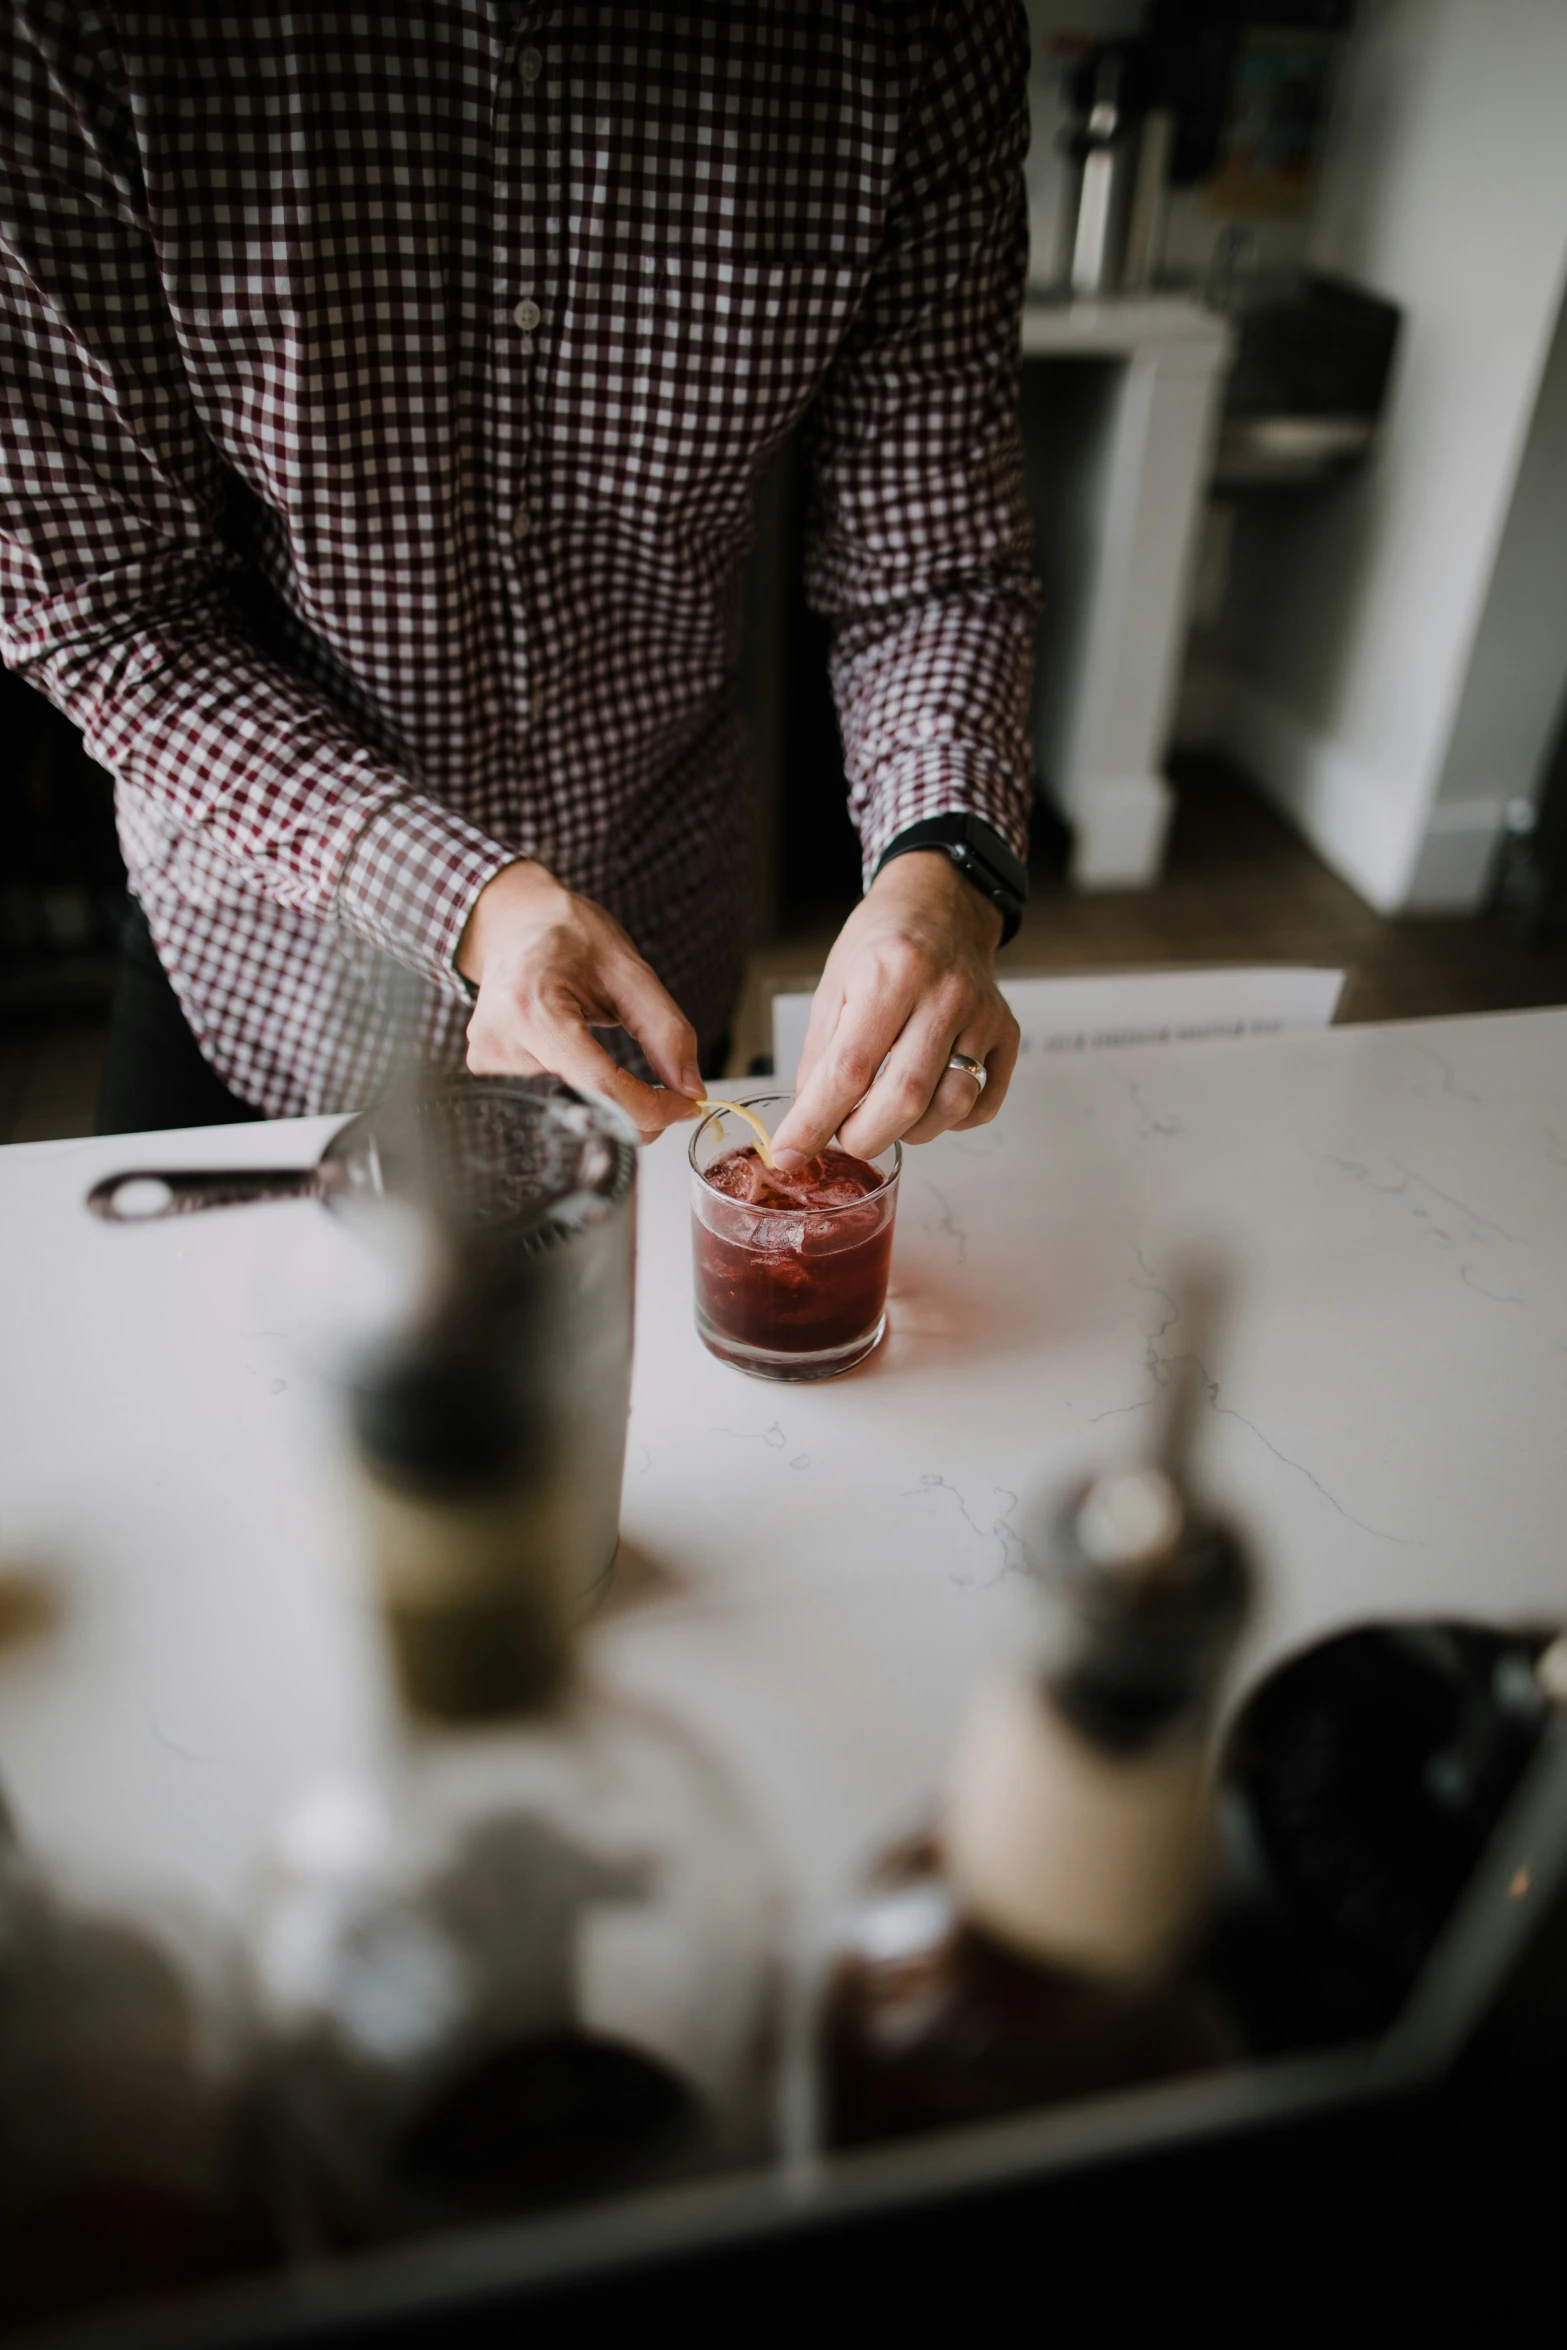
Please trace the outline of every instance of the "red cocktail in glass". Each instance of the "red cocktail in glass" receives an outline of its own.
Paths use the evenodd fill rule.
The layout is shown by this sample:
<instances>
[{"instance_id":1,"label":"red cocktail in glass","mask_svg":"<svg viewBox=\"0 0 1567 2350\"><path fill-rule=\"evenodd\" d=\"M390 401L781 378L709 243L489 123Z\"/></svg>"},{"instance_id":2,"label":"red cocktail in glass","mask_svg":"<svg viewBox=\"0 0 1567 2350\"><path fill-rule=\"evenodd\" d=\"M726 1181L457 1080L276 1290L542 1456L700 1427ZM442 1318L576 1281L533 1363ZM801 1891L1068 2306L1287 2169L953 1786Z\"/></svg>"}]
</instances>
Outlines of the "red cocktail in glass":
<instances>
[{"instance_id":1,"label":"red cocktail in glass","mask_svg":"<svg viewBox=\"0 0 1567 2350\"><path fill-rule=\"evenodd\" d=\"M691 1141L696 1324L706 1346L721 1358L758 1376L810 1381L847 1371L871 1352L883 1335L901 1149L895 1144L874 1160L859 1159L834 1145L800 1168L768 1170L757 1153L753 1131L730 1112L714 1111ZM755 1097L748 1105L770 1132L781 1122L792 1096Z\"/></svg>"}]
</instances>

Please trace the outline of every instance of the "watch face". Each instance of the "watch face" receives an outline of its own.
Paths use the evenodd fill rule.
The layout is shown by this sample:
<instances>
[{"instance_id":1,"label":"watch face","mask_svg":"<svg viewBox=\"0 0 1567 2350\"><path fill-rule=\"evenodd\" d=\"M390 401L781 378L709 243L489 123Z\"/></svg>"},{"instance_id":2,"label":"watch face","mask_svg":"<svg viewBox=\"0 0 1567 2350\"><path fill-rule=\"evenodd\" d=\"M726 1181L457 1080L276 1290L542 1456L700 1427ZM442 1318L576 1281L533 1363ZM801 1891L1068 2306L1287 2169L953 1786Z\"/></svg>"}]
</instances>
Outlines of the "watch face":
<instances>
[{"instance_id":1,"label":"watch face","mask_svg":"<svg viewBox=\"0 0 1567 2350\"><path fill-rule=\"evenodd\" d=\"M956 858L967 875L977 881L1000 901L1015 905L1020 902L1020 893L1003 867L999 869L995 859L976 845L964 844L956 850Z\"/></svg>"},{"instance_id":2,"label":"watch face","mask_svg":"<svg viewBox=\"0 0 1567 2350\"><path fill-rule=\"evenodd\" d=\"M980 870L1014 897L1020 897L1026 889L1026 870L1001 837L981 819L968 814L955 821L952 836L954 849L960 851L963 862Z\"/></svg>"}]
</instances>

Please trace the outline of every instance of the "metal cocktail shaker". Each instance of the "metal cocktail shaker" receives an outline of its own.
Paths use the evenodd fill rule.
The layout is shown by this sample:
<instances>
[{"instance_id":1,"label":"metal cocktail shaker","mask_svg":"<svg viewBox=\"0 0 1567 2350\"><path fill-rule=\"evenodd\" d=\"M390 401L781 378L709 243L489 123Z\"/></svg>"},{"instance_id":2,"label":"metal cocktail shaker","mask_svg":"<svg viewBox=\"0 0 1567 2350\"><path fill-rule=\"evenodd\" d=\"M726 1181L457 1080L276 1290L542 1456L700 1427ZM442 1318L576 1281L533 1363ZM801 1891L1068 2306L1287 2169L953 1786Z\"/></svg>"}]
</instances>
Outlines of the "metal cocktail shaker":
<instances>
[{"instance_id":1,"label":"metal cocktail shaker","mask_svg":"<svg viewBox=\"0 0 1567 2350\"><path fill-rule=\"evenodd\" d=\"M610 1570L617 1543L632 1357L636 1155L633 1136L614 1109L548 1080L482 1080L395 1105L374 1118L372 1140L388 1220L381 1244L398 1243L412 1264L400 1313L359 1349L348 1378L375 1573L406 1702L447 1716L528 1702L544 1649L538 1613L567 1622Z\"/></svg>"},{"instance_id":2,"label":"metal cocktail shaker","mask_svg":"<svg viewBox=\"0 0 1567 2350\"><path fill-rule=\"evenodd\" d=\"M87 1204L103 1221L123 1226L230 1209L255 1201L317 1198L358 1246L313 1255L307 1234L294 1234L291 1253L301 1260L285 1316L334 1381L347 1383L381 1432L369 1437L402 1500L383 1529L405 1571L417 1581L419 1497L442 1507L470 1481L498 1475L497 1455L481 1473L475 1448L498 1414L539 1427L527 1515L531 1527L547 1524L571 1592L579 1599L608 1573L617 1542L632 1350L636 1135L613 1105L546 1076L420 1085L411 1080L337 1130L315 1166L129 1170L96 1183Z\"/></svg>"}]
</instances>

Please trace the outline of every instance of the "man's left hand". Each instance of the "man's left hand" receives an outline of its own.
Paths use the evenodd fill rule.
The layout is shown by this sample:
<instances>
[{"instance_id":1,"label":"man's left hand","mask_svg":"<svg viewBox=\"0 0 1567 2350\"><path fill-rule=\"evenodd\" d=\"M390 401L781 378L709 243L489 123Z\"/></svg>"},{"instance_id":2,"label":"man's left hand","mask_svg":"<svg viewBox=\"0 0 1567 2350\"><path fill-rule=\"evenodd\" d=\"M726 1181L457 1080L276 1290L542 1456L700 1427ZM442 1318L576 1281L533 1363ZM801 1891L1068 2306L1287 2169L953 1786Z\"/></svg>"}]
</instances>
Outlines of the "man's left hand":
<instances>
[{"instance_id":1,"label":"man's left hand","mask_svg":"<svg viewBox=\"0 0 1567 2350\"><path fill-rule=\"evenodd\" d=\"M923 1142L946 1130L976 1127L995 1117L1005 1097L1019 1049L1019 1027L996 986L993 963L1002 928L1001 915L939 851L910 851L886 865L839 935L817 988L798 1073L796 1102L773 1137L777 1148L812 1156L836 1135L843 1149L871 1158L897 1140ZM947 1067L954 1051L984 1064L989 1080L982 1091L968 1074Z\"/></svg>"}]
</instances>

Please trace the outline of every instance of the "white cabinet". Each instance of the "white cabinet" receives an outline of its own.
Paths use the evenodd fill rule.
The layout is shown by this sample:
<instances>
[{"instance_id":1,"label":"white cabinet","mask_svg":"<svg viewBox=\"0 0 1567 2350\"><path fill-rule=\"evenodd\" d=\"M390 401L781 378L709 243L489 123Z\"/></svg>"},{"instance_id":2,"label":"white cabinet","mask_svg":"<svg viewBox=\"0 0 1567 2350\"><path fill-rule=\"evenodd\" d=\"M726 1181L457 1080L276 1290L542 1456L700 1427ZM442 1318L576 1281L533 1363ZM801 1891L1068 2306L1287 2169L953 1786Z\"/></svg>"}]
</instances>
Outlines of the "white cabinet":
<instances>
[{"instance_id":1,"label":"white cabinet","mask_svg":"<svg viewBox=\"0 0 1567 2350\"><path fill-rule=\"evenodd\" d=\"M1153 296L1088 303L1029 302L1023 319L1023 418L1026 483L1045 595L1031 724L1037 772L1073 835L1072 879L1082 889L1148 887L1157 879L1174 799L1162 770L1182 652L1201 497L1211 457L1230 334L1223 320L1184 298Z\"/></svg>"}]
</instances>

